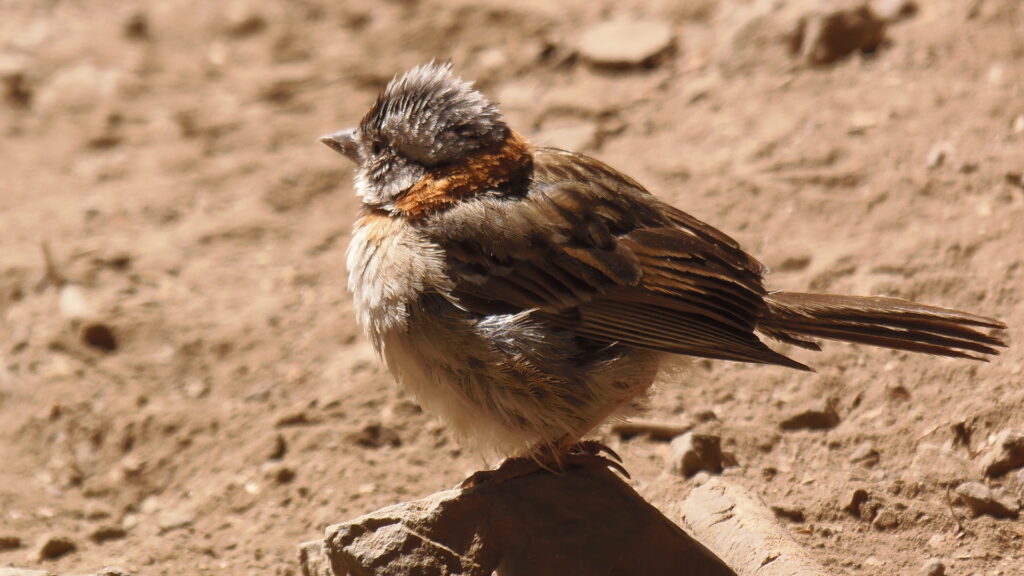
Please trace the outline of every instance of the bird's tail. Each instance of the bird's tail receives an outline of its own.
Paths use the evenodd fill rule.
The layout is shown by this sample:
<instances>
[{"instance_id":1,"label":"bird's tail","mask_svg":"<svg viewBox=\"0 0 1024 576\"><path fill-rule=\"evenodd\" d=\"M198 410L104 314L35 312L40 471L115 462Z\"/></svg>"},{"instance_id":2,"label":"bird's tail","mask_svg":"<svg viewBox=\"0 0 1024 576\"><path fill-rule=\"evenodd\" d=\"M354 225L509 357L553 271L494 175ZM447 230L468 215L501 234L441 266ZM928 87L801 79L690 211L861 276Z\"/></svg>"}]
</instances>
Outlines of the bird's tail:
<instances>
[{"instance_id":1,"label":"bird's tail","mask_svg":"<svg viewBox=\"0 0 1024 576\"><path fill-rule=\"evenodd\" d=\"M998 320L959 311L924 305L896 298L851 296L788 292L775 292L766 297L770 313L759 323L759 330L769 337L818 351L819 347L811 338L823 338L937 355L987 361L987 355L996 355L1006 344L996 331L1005 329L1006 325Z\"/></svg>"}]
</instances>

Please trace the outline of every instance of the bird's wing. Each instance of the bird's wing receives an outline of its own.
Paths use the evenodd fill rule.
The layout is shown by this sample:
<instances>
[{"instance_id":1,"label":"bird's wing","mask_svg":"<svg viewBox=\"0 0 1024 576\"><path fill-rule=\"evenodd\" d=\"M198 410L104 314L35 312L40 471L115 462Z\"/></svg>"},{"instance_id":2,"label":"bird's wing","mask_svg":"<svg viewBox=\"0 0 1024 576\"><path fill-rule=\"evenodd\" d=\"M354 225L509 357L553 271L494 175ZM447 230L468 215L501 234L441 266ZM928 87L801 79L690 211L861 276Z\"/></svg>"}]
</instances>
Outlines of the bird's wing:
<instances>
[{"instance_id":1,"label":"bird's wing","mask_svg":"<svg viewBox=\"0 0 1024 576\"><path fill-rule=\"evenodd\" d=\"M761 264L740 249L734 240L710 226L654 198L636 182L589 157L558 150L537 149L531 182L519 195L481 195L435 215L420 224L426 233L445 248L448 272L454 285L448 297L466 309L479 314L530 312L573 330L577 335L600 342L618 342L638 347L703 357L806 367L769 349L753 334L766 309Z\"/></svg>"}]
</instances>

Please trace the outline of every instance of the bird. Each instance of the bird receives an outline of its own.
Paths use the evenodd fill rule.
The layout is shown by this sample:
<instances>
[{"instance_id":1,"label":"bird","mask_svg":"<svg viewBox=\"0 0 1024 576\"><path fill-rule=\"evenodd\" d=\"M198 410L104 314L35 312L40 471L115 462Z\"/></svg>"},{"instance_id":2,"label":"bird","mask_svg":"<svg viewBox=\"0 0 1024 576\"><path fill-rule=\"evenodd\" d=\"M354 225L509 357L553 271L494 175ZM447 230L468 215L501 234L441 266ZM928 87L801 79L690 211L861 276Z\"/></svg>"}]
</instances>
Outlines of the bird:
<instances>
[{"instance_id":1,"label":"bird","mask_svg":"<svg viewBox=\"0 0 1024 576\"><path fill-rule=\"evenodd\" d=\"M469 485L515 477L532 465L555 470L576 459L596 458L612 465L622 459L586 435L647 395L658 374L690 357L783 366L808 371L808 366L766 345L763 338L815 351L824 339L980 361L999 354L1006 325L994 318L882 296L853 296L767 290L765 267L725 233L656 197L634 179L588 155L534 144L508 126L499 107L445 63L431 61L393 77L356 127L321 136L320 141L355 163L354 188L362 202L345 257L356 320L393 376L427 411L443 420L464 448L507 458L489 475L470 477Z\"/></svg>"}]
</instances>

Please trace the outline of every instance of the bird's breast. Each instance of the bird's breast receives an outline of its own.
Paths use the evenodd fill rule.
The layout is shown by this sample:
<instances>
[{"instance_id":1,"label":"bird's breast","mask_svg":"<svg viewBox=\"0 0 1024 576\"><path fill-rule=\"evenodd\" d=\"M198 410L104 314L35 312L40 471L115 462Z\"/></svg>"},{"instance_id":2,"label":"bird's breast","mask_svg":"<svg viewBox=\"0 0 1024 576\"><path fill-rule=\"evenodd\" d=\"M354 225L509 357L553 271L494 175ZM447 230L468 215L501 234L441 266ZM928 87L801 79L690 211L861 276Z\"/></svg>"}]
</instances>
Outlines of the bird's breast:
<instances>
[{"instance_id":1,"label":"bird's breast","mask_svg":"<svg viewBox=\"0 0 1024 576\"><path fill-rule=\"evenodd\" d=\"M380 354L387 334L407 331L411 306L420 300L426 292L450 290L450 281L445 273L442 248L425 237L403 219L384 214L371 212L363 215L356 222L347 255L348 285L353 297L353 305L357 321Z\"/></svg>"}]
</instances>

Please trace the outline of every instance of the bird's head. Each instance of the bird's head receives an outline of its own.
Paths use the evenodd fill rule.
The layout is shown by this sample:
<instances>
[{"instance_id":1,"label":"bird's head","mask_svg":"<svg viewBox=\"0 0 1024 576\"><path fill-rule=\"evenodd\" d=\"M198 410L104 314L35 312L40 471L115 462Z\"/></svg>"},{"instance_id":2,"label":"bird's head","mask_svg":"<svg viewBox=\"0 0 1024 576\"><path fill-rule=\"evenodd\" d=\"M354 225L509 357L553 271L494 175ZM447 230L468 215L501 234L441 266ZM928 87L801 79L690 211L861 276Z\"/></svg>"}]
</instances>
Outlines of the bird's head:
<instances>
[{"instance_id":1,"label":"bird's head","mask_svg":"<svg viewBox=\"0 0 1024 576\"><path fill-rule=\"evenodd\" d=\"M386 205L433 169L458 161L481 150L500 145L509 136L509 130L497 106L489 101L469 83L453 75L450 64L432 63L416 67L391 81L356 128L341 131L321 137L321 141L357 164L356 189L365 204L377 206Z\"/></svg>"}]
</instances>

